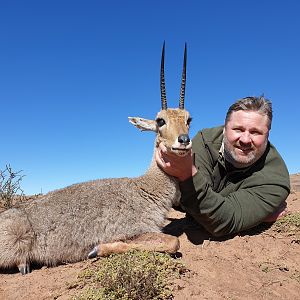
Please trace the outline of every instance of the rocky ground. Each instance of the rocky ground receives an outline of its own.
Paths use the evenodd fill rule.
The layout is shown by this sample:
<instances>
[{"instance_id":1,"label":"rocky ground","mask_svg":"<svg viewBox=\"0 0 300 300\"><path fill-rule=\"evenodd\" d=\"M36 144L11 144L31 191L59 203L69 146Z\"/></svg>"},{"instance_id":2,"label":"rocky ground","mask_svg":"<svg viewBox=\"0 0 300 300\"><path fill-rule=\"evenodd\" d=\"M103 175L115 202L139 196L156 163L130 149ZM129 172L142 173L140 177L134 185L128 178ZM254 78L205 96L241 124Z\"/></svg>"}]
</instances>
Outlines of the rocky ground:
<instances>
[{"instance_id":1,"label":"rocky ground","mask_svg":"<svg viewBox=\"0 0 300 300\"><path fill-rule=\"evenodd\" d=\"M286 230L275 224L271 225L263 225L256 229L239 235L224 239L215 239L210 236L201 228L187 223L184 214L173 210L170 214L170 223L169 228L180 237L181 246L180 251L182 255L181 259L190 271L174 283L174 293L175 299L267 299L300 299L300 234L299 229L290 228ZM42 268L33 270L29 275L23 276L17 273L0 273L0 299L6 300L29 299L68 299L78 291L70 287L76 279L79 272L88 266L92 261L85 261L74 264L63 265L53 268ZM300 174L291 175L293 189L287 201L290 214L300 212Z\"/></svg>"}]
</instances>

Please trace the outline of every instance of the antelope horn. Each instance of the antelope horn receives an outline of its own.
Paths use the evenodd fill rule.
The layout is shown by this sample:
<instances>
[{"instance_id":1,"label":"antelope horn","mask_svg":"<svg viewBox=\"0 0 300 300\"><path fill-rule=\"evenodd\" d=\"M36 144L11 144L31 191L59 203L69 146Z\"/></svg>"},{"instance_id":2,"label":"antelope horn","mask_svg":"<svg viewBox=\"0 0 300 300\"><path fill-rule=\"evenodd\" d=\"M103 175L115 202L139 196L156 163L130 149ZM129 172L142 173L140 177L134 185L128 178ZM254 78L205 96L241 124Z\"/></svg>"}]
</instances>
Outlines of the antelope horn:
<instances>
[{"instance_id":1,"label":"antelope horn","mask_svg":"<svg viewBox=\"0 0 300 300\"><path fill-rule=\"evenodd\" d=\"M185 42L184 59L183 66L182 77L181 88L180 92L179 109L184 109L184 101L185 95L186 77L186 70L187 52L187 45Z\"/></svg>"},{"instance_id":2,"label":"antelope horn","mask_svg":"<svg viewBox=\"0 0 300 300\"><path fill-rule=\"evenodd\" d=\"M165 84L164 69L164 65L165 47L165 42L164 42L162 50L161 63L160 80L161 98L162 111L167 109L167 107L166 91Z\"/></svg>"}]
</instances>

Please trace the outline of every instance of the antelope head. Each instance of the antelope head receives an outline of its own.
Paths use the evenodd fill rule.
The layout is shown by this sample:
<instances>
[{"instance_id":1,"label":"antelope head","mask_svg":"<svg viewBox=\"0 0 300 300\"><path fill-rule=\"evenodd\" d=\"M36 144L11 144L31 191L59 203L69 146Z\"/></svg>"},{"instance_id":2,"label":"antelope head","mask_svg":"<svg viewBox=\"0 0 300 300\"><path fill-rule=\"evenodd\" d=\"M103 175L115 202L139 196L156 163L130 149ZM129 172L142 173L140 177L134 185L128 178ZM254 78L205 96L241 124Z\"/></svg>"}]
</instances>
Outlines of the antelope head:
<instances>
[{"instance_id":1,"label":"antelope head","mask_svg":"<svg viewBox=\"0 0 300 300\"><path fill-rule=\"evenodd\" d=\"M161 109L154 120L150 120L138 117L129 117L129 122L138 128L143 131L153 131L157 133L156 146L162 142L169 151L179 156L185 156L190 151L192 144L189 135L189 129L191 120L192 120L188 111L184 109L184 103L186 79L186 65L187 55L186 44L185 44L183 68L179 104L178 108L168 108L167 105L164 71L165 42L162 49L160 78L161 100Z\"/></svg>"}]
</instances>

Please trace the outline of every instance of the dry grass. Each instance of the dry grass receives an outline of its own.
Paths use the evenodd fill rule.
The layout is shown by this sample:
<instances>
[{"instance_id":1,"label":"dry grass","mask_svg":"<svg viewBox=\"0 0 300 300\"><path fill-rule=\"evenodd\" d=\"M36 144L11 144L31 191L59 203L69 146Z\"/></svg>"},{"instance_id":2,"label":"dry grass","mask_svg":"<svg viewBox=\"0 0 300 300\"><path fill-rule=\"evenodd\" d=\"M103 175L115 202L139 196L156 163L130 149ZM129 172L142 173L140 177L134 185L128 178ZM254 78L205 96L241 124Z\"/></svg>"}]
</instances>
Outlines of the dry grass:
<instances>
[{"instance_id":1,"label":"dry grass","mask_svg":"<svg viewBox=\"0 0 300 300\"><path fill-rule=\"evenodd\" d=\"M289 214L282 218L278 220L274 223L274 230L288 235L296 235L300 233L300 212L295 212L297 213L293 213Z\"/></svg>"},{"instance_id":2,"label":"dry grass","mask_svg":"<svg viewBox=\"0 0 300 300\"><path fill-rule=\"evenodd\" d=\"M72 287L81 288L79 295L72 298L78 300L114 300L118 299L123 300L138 300L173 299L171 285L172 279L178 278L179 276L187 271L183 264L166 254L143 251L138 251L134 250L123 254L113 255L107 258L100 259L89 267L78 276L78 281Z\"/></svg>"}]
</instances>

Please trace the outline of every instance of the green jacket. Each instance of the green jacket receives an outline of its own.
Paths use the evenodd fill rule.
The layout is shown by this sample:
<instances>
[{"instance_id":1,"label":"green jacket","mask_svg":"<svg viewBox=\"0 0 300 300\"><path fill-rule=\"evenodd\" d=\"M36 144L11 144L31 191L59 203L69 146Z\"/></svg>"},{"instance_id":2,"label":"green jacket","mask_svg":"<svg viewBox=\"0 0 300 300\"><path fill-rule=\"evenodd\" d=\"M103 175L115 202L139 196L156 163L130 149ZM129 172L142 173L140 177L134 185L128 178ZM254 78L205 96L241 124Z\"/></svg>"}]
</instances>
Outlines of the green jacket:
<instances>
[{"instance_id":1,"label":"green jacket","mask_svg":"<svg viewBox=\"0 0 300 300\"><path fill-rule=\"evenodd\" d=\"M219 151L222 144L223 136L223 126L203 130L197 133L193 140L193 151L195 154L195 165L199 171L193 177L179 184L182 193L181 204L187 213L191 215L194 219L215 236L221 236L242 231L255 226L262 222L269 214L273 213L282 201L286 199L290 191L289 173L283 160L273 145L269 143L264 154L256 163L249 167L244 169L235 169L227 170L225 164L223 155Z\"/></svg>"}]
</instances>

